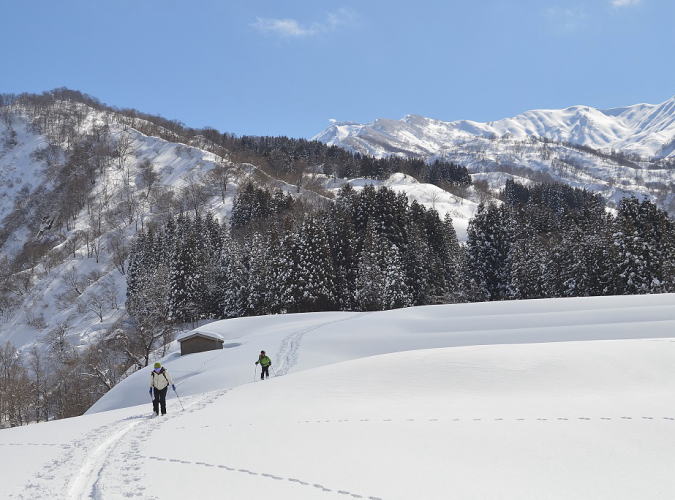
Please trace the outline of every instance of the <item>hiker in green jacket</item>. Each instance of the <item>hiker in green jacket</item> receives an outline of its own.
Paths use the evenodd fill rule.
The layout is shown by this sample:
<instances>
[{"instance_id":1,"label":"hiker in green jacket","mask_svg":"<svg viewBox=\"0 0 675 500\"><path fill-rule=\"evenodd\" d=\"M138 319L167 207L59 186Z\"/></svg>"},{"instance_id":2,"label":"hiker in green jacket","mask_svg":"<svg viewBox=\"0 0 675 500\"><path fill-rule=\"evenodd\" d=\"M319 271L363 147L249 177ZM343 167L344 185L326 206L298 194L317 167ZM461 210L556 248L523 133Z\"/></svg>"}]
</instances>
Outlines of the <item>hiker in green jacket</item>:
<instances>
[{"instance_id":1,"label":"hiker in green jacket","mask_svg":"<svg viewBox=\"0 0 675 500\"><path fill-rule=\"evenodd\" d=\"M264 380L266 377L269 378L269 368L271 365L271 359L266 355L264 349L260 354L258 359L255 363L256 365L261 364L261 380Z\"/></svg>"}]
</instances>

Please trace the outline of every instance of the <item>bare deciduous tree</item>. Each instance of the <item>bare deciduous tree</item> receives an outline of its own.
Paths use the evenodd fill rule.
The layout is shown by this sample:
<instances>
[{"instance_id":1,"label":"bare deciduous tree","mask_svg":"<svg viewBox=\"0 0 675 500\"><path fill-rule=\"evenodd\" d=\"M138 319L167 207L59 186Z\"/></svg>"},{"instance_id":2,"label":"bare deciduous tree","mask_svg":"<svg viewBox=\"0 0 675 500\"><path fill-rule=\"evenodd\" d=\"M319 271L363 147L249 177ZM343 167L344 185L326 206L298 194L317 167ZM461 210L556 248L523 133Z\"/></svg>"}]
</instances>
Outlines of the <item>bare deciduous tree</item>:
<instances>
[{"instance_id":1,"label":"bare deciduous tree","mask_svg":"<svg viewBox=\"0 0 675 500\"><path fill-rule=\"evenodd\" d=\"M145 190L145 197L146 201L149 198L152 191L159 179L159 176L155 170L153 165L150 161L146 159L141 163L139 167L140 173L140 188Z\"/></svg>"},{"instance_id":2,"label":"bare deciduous tree","mask_svg":"<svg viewBox=\"0 0 675 500\"><path fill-rule=\"evenodd\" d=\"M206 174L205 179L208 183L215 187L221 198L221 202L225 202L228 184L235 181L237 169L233 164L222 161Z\"/></svg>"},{"instance_id":3,"label":"bare deciduous tree","mask_svg":"<svg viewBox=\"0 0 675 500\"><path fill-rule=\"evenodd\" d=\"M110 233L107 237L106 245L111 257L111 259L115 267L121 274L125 274L126 268L126 262L129 255L129 248L123 230L117 230Z\"/></svg>"}]
</instances>

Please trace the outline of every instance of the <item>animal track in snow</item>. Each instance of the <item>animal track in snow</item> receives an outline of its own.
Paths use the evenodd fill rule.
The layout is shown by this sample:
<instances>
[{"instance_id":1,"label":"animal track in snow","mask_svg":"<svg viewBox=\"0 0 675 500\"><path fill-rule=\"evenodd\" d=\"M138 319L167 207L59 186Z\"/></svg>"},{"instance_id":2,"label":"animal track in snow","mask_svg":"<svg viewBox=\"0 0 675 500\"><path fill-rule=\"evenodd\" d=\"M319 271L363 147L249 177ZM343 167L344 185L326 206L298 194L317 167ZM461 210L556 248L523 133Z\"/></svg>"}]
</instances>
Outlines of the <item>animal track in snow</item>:
<instances>
[{"instance_id":1,"label":"animal track in snow","mask_svg":"<svg viewBox=\"0 0 675 500\"><path fill-rule=\"evenodd\" d=\"M295 478L288 478L268 473L262 473L242 468L237 469L223 464L213 464L201 461L197 462L169 458L168 462L183 464L227 470L227 471L240 473L278 481L286 481L297 484L301 486L310 487L326 493L336 492L343 495L348 495L354 498L366 498L370 500L382 500L382 498L373 496L366 497L362 495L344 489L336 490L330 488L319 483L311 483ZM140 458L160 461L167 460L160 457L152 456L145 456Z\"/></svg>"}]
</instances>

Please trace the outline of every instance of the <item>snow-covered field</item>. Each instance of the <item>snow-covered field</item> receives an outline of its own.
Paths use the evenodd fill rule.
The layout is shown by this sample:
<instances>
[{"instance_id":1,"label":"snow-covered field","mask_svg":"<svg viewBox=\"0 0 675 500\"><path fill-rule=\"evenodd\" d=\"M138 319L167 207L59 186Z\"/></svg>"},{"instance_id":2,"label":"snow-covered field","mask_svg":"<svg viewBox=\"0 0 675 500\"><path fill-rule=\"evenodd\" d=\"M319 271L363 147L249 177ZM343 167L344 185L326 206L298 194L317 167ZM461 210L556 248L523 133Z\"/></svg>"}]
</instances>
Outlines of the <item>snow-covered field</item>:
<instances>
[{"instance_id":1,"label":"snow-covered field","mask_svg":"<svg viewBox=\"0 0 675 500\"><path fill-rule=\"evenodd\" d=\"M128 378L82 417L0 431L0 455L3 466L1 498L252 498L260 496L288 499L354 498L383 499L511 498L516 499L671 499L675 497L675 314L675 294L648 296L560 299L424 307L373 313L320 313L227 320L200 328L223 335L226 349L181 357L171 353L164 362L175 378L185 409L172 396L168 416L150 420L146 370ZM260 348L270 353L278 377L254 383L254 361Z\"/></svg>"}]
</instances>

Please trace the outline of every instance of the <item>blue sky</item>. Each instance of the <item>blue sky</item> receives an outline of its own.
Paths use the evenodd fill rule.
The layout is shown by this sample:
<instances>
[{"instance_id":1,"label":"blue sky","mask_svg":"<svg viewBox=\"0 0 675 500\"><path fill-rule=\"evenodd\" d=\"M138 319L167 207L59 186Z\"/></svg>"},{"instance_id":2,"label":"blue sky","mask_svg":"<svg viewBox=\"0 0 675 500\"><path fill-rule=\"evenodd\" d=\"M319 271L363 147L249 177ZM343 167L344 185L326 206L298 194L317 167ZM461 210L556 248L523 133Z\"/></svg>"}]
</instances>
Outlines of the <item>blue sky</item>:
<instances>
[{"instance_id":1,"label":"blue sky","mask_svg":"<svg viewBox=\"0 0 675 500\"><path fill-rule=\"evenodd\" d=\"M608 107L644 102L661 102L675 94L674 34L675 4L672 0L537 0L427 1L363 0L359 1L199 0L0 0L1 25L0 92L37 92L65 85L89 93L109 104L160 114L196 127L207 125L239 134L310 136L324 128L330 118L363 122L380 117L397 118L412 113L443 119L495 120L534 108L554 108L577 104Z\"/></svg>"}]
</instances>

